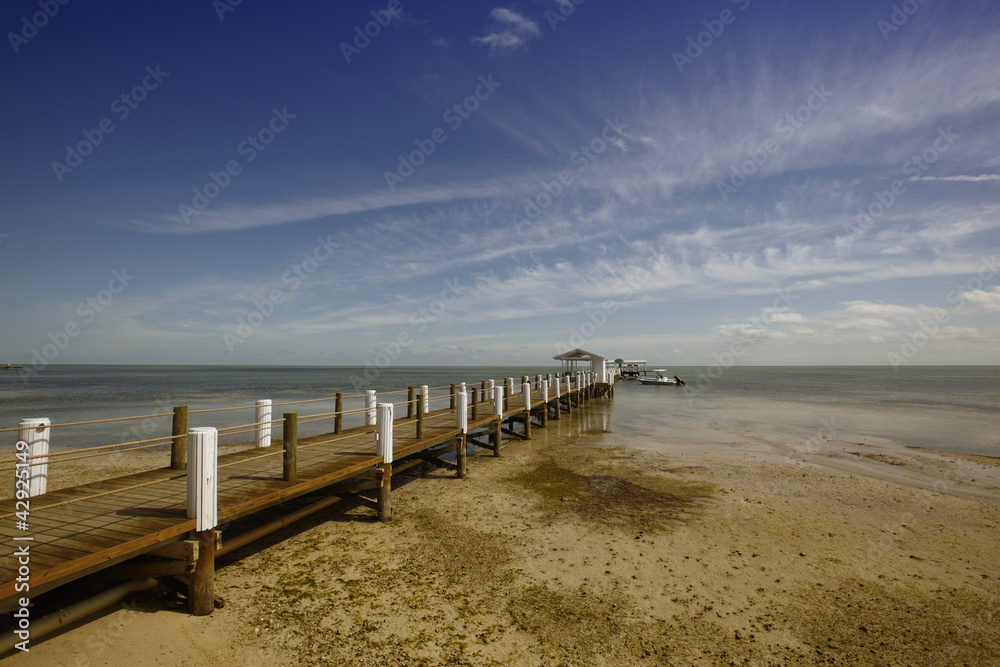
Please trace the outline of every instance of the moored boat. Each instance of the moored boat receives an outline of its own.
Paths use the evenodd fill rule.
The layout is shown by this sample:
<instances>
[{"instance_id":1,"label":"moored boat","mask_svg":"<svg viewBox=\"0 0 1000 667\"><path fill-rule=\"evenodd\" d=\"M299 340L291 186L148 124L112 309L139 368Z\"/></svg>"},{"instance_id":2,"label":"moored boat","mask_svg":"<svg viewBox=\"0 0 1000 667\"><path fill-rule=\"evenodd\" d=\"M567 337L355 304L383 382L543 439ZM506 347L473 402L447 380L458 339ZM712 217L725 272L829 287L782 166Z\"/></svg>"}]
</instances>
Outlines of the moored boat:
<instances>
[{"instance_id":1,"label":"moored boat","mask_svg":"<svg viewBox=\"0 0 1000 667\"><path fill-rule=\"evenodd\" d=\"M640 383L646 385L682 386L686 383L675 375L672 377L664 374L667 373L666 369L657 369L652 372L656 373L655 377L641 377L637 378Z\"/></svg>"}]
</instances>

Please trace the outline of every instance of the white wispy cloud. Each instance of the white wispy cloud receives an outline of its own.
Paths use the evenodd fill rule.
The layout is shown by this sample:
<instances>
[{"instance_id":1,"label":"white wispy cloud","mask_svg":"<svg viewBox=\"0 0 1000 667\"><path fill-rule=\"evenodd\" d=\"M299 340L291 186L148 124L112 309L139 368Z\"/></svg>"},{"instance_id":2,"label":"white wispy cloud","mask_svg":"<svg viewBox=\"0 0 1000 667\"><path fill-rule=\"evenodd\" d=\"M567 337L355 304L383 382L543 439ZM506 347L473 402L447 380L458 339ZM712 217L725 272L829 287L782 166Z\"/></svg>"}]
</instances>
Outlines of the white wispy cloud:
<instances>
[{"instance_id":1,"label":"white wispy cloud","mask_svg":"<svg viewBox=\"0 0 1000 667\"><path fill-rule=\"evenodd\" d=\"M540 37L541 33L536 22L513 10L501 7L493 8L490 15L493 20L493 24L490 30L486 35L472 38L472 43L490 47L492 52L499 52L519 49L525 46L531 41Z\"/></svg>"},{"instance_id":2,"label":"white wispy cloud","mask_svg":"<svg viewBox=\"0 0 1000 667\"><path fill-rule=\"evenodd\" d=\"M961 297L988 312L1000 312L1000 287L994 287L990 290L974 290L960 294Z\"/></svg>"},{"instance_id":3,"label":"white wispy cloud","mask_svg":"<svg viewBox=\"0 0 1000 667\"><path fill-rule=\"evenodd\" d=\"M973 182L1000 181L1000 174L984 174L976 176L966 175L944 176L928 176L914 177L909 180L915 181L940 181L963 182Z\"/></svg>"}]
</instances>

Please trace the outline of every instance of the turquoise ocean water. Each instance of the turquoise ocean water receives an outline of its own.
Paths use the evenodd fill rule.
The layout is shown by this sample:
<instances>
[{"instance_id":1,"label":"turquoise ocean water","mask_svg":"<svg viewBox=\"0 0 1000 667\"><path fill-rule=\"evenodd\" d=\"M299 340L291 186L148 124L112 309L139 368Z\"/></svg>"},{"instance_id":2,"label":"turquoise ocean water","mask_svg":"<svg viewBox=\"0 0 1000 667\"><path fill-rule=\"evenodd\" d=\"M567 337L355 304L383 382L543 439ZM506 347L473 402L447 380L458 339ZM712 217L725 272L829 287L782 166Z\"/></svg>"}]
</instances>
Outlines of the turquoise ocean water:
<instances>
[{"instance_id":1,"label":"turquoise ocean water","mask_svg":"<svg viewBox=\"0 0 1000 667\"><path fill-rule=\"evenodd\" d=\"M685 387L653 387L620 381L614 401L601 408L605 444L655 449L662 444L699 446L727 442L747 433L794 443L825 436L851 442L884 438L901 444L999 456L1000 448L1000 367L947 367L794 367L668 368L689 382ZM558 371L559 367L400 367L377 370L345 367L51 366L24 382L16 371L0 371L0 428L15 427L21 418L49 417L53 424L170 412L174 405L187 405L191 411L251 405L265 397L277 403L363 393L364 388L382 392L381 401L404 401L406 386L445 387L450 384ZM52 449L66 449L142 439L170 434L171 417L152 417L142 420L53 429ZM191 414L189 425L225 427L253 422L252 409ZM332 400L276 407L274 412L295 411L302 417L334 411ZM332 421L320 421L299 427L304 435L332 430ZM17 433L0 433L0 448L12 450ZM362 406L361 397L345 400L345 409ZM360 423L359 415L345 418L348 426ZM432 396L447 393L447 388L432 391ZM249 433L229 440L252 439Z\"/></svg>"}]
</instances>

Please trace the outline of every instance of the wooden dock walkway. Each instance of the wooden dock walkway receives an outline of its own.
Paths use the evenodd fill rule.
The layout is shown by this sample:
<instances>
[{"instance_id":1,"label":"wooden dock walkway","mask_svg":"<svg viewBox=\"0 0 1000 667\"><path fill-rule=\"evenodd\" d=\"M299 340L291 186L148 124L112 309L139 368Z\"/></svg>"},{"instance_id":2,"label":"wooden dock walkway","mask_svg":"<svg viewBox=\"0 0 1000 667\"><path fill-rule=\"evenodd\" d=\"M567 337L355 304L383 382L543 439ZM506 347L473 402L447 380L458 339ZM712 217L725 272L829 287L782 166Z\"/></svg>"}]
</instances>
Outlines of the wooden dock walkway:
<instances>
[{"instance_id":1,"label":"wooden dock walkway","mask_svg":"<svg viewBox=\"0 0 1000 667\"><path fill-rule=\"evenodd\" d=\"M17 513L25 508L13 499L0 502L0 536L7 545L28 546L29 562L26 566L12 548L0 558L0 610L14 610L23 595L35 596L96 572L109 581L172 575L187 576L202 566L206 555L213 559L261 536L255 531L229 539L216 537L216 548L199 551L195 540L196 520L187 517L188 481L186 471L163 468L50 492L31 498L26 528L18 528ZM294 446L294 481L288 481L287 457L281 441L264 448L252 448L218 456L217 473L217 514L219 524L254 514L292 499L324 490L329 496L313 503L318 511L348 494L378 488L383 468L392 474L428 460L450 467L463 476L467 446L489 447L499 457L505 438L530 438L531 430L578 408L598 395L612 395L613 385L583 382L557 398L550 393L546 402L539 387L530 392L530 409L526 409L522 393L511 394L501 417L495 414L494 402L479 400L469 406L467 436L457 426L456 409L449 408L393 419L392 464L386 467L377 451L376 426L364 426L298 440ZM300 510L280 525L308 514ZM439 458L454 453L455 464ZM27 566L31 579L20 576ZM24 593L24 582L30 583L30 593Z\"/></svg>"}]
</instances>

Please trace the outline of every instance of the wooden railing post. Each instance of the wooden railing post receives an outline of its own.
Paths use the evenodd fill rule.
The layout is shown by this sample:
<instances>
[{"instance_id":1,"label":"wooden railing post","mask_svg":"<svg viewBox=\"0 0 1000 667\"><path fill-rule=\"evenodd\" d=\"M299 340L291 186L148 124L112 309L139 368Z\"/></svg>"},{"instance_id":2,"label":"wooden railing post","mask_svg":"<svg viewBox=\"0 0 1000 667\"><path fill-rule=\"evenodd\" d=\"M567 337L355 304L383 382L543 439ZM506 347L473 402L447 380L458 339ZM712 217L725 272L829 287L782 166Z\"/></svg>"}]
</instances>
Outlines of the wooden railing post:
<instances>
[{"instance_id":1,"label":"wooden railing post","mask_svg":"<svg viewBox=\"0 0 1000 667\"><path fill-rule=\"evenodd\" d=\"M199 545L199 552L194 571L190 579L189 596L191 614L198 616L210 615L214 608L214 583L217 512L217 446L218 436L216 428L200 427L188 430L191 447L188 452L187 479L187 516L196 520L196 534Z\"/></svg>"},{"instance_id":2,"label":"wooden railing post","mask_svg":"<svg viewBox=\"0 0 1000 667\"><path fill-rule=\"evenodd\" d=\"M393 450L393 406L390 402L377 405L376 436L376 453L382 458L381 466L376 469L376 482L378 486L377 503L377 515L379 520L383 522L391 522L391 485Z\"/></svg>"},{"instance_id":3,"label":"wooden railing post","mask_svg":"<svg viewBox=\"0 0 1000 667\"><path fill-rule=\"evenodd\" d=\"M407 418L412 418L414 415L414 389L413 385L408 387L407 410Z\"/></svg>"},{"instance_id":4,"label":"wooden railing post","mask_svg":"<svg viewBox=\"0 0 1000 667\"><path fill-rule=\"evenodd\" d=\"M424 413L425 411L423 398L416 403L416 430L415 437L419 439L423 438L424 432Z\"/></svg>"},{"instance_id":5,"label":"wooden railing post","mask_svg":"<svg viewBox=\"0 0 1000 667\"><path fill-rule=\"evenodd\" d=\"M269 447L271 443L271 427L272 401L269 399L256 400L255 413L255 418L256 428L255 432L256 440L256 447L260 448Z\"/></svg>"},{"instance_id":6,"label":"wooden railing post","mask_svg":"<svg viewBox=\"0 0 1000 667\"><path fill-rule=\"evenodd\" d=\"M186 456L188 410L188 406L175 406L173 409L172 441L171 450L171 459L170 468L174 470L185 470L187 462L187 454Z\"/></svg>"},{"instance_id":7,"label":"wooden railing post","mask_svg":"<svg viewBox=\"0 0 1000 667\"><path fill-rule=\"evenodd\" d=\"M284 450L283 461L283 479L287 482L294 482L297 478L297 413L284 413L283 430L283 446Z\"/></svg>"},{"instance_id":8,"label":"wooden railing post","mask_svg":"<svg viewBox=\"0 0 1000 667\"><path fill-rule=\"evenodd\" d=\"M33 419L21 419L19 423L18 439L27 455L28 471L28 496L33 497L45 494L47 490L49 443L51 422L49 418L35 418ZM15 479L24 480L18 476L20 462L15 468Z\"/></svg>"},{"instance_id":9,"label":"wooden railing post","mask_svg":"<svg viewBox=\"0 0 1000 667\"><path fill-rule=\"evenodd\" d=\"M471 413L471 418L474 420L478 419L478 407L477 392L477 388L473 387L470 389L471 395L471 402L472 406Z\"/></svg>"},{"instance_id":10,"label":"wooden railing post","mask_svg":"<svg viewBox=\"0 0 1000 667\"><path fill-rule=\"evenodd\" d=\"M456 386L453 382L450 386L450 400L449 409L454 410L456 407Z\"/></svg>"},{"instance_id":11,"label":"wooden railing post","mask_svg":"<svg viewBox=\"0 0 1000 667\"><path fill-rule=\"evenodd\" d=\"M335 434L339 434L342 433L342 423L343 415L341 414L343 410L343 396L341 392L337 392L335 402L335 412L337 413L335 417L334 427Z\"/></svg>"}]
</instances>

